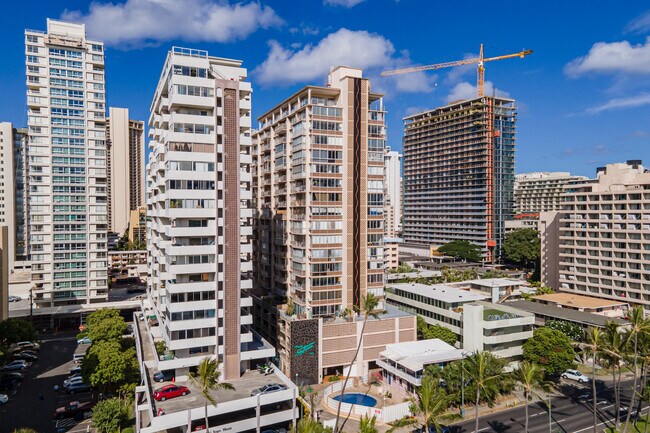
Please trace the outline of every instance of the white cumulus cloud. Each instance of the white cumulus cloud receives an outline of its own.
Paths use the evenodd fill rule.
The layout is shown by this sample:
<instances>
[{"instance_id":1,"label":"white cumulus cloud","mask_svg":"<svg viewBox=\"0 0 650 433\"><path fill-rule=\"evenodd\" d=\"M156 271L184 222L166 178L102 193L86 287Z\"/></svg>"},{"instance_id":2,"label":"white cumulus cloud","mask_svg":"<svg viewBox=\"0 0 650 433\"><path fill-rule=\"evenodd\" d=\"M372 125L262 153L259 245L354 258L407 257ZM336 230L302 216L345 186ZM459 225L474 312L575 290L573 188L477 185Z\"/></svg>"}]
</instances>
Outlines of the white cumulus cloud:
<instances>
[{"instance_id":1,"label":"white cumulus cloud","mask_svg":"<svg viewBox=\"0 0 650 433\"><path fill-rule=\"evenodd\" d=\"M332 6L341 6L347 8L351 8L361 3L366 0L324 0L324 4Z\"/></svg>"},{"instance_id":2,"label":"white cumulus cloud","mask_svg":"<svg viewBox=\"0 0 650 433\"><path fill-rule=\"evenodd\" d=\"M650 37L648 37L644 43L633 45L626 41L608 43L602 42L598 42L592 46L587 55L573 60L565 66L565 73L571 77L575 77L593 72L612 73L621 73L650 74Z\"/></svg>"},{"instance_id":3,"label":"white cumulus cloud","mask_svg":"<svg viewBox=\"0 0 650 433\"><path fill-rule=\"evenodd\" d=\"M89 35L112 45L135 46L147 43L154 43L177 39L193 42L227 42L244 38L259 29L281 25L283 21L272 8L254 2L230 4L225 1L199 0L127 0L123 3L91 3L87 13L78 10L66 11L61 15L63 20L86 23Z\"/></svg>"},{"instance_id":4,"label":"white cumulus cloud","mask_svg":"<svg viewBox=\"0 0 650 433\"><path fill-rule=\"evenodd\" d=\"M395 51L392 43L382 36L364 31L353 31L343 28L326 36L315 45L309 44L298 50L286 49L277 41L270 41L270 51L265 61L254 70L259 82L266 84L276 83L285 85L313 80L319 78L323 79L332 66L344 65L352 67L369 68L390 64L392 55Z\"/></svg>"},{"instance_id":5,"label":"white cumulus cloud","mask_svg":"<svg viewBox=\"0 0 650 433\"><path fill-rule=\"evenodd\" d=\"M650 93L642 93L642 94L629 97L614 98L601 105L587 109L586 112L590 114L597 114L604 111L619 109L631 108L650 105Z\"/></svg>"},{"instance_id":6,"label":"white cumulus cloud","mask_svg":"<svg viewBox=\"0 0 650 433\"><path fill-rule=\"evenodd\" d=\"M476 85L465 81L455 85L445 99L447 102L451 102L466 99L472 99L477 97L478 93ZM510 98L510 94L497 88L495 93L494 84L490 81L485 81L484 86L484 94L490 96L494 94L499 97Z\"/></svg>"}]
</instances>

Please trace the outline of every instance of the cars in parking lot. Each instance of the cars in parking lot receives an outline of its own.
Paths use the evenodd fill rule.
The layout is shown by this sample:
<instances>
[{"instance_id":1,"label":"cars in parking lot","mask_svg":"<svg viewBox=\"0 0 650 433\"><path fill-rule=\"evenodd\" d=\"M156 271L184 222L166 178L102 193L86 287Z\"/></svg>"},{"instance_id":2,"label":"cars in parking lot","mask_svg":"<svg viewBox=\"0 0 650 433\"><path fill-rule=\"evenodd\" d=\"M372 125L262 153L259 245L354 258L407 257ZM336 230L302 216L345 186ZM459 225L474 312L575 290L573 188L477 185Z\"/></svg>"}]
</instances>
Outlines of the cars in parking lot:
<instances>
[{"instance_id":1,"label":"cars in parking lot","mask_svg":"<svg viewBox=\"0 0 650 433\"><path fill-rule=\"evenodd\" d=\"M60 407L56 409L54 415L55 419L59 419L71 417L76 417L80 413L88 412L94 407L95 403L91 401L87 402L80 403L79 401L70 401L66 406Z\"/></svg>"},{"instance_id":2,"label":"cars in parking lot","mask_svg":"<svg viewBox=\"0 0 650 433\"><path fill-rule=\"evenodd\" d=\"M282 384L272 383L273 384L268 384L261 387L253 390L250 395L253 396L261 395L279 391L286 390L287 388L288 387Z\"/></svg>"},{"instance_id":3,"label":"cars in parking lot","mask_svg":"<svg viewBox=\"0 0 650 433\"><path fill-rule=\"evenodd\" d=\"M6 404L9 400L8 396L5 394L0 394L0 404Z\"/></svg>"},{"instance_id":4,"label":"cars in parking lot","mask_svg":"<svg viewBox=\"0 0 650 433\"><path fill-rule=\"evenodd\" d=\"M77 339L77 344L81 345L82 344L91 344L92 342L92 340L88 337L84 337L78 340Z\"/></svg>"},{"instance_id":5,"label":"cars in parking lot","mask_svg":"<svg viewBox=\"0 0 650 433\"><path fill-rule=\"evenodd\" d=\"M580 383L587 383L591 380L588 376L584 375L576 370L568 370L561 374L562 378L576 381Z\"/></svg>"},{"instance_id":6,"label":"cars in parking lot","mask_svg":"<svg viewBox=\"0 0 650 433\"><path fill-rule=\"evenodd\" d=\"M70 371L69 373L71 376L76 374L80 374L81 372L81 367L73 367Z\"/></svg>"},{"instance_id":7,"label":"cars in parking lot","mask_svg":"<svg viewBox=\"0 0 650 433\"><path fill-rule=\"evenodd\" d=\"M18 302L22 300L23 299L19 296L10 295L8 298L8 302Z\"/></svg>"},{"instance_id":8,"label":"cars in parking lot","mask_svg":"<svg viewBox=\"0 0 650 433\"><path fill-rule=\"evenodd\" d=\"M160 401L164 401L168 399L173 398L180 396L184 396L190 393L190 391L187 387L178 385L167 385L155 390L153 395L155 400Z\"/></svg>"},{"instance_id":9,"label":"cars in parking lot","mask_svg":"<svg viewBox=\"0 0 650 433\"><path fill-rule=\"evenodd\" d=\"M69 385L66 389L67 393L71 394L88 391L92 389L92 386L84 383L80 381L81 382L74 383Z\"/></svg>"},{"instance_id":10,"label":"cars in parking lot","mask_svg":"<svg viewBox=\"0 0 650 433\"><path fill-rule=\"evenodd\" d=\"M18 372L5 372L7 373L3 373L2 377L0 379L1 380L5 378L13 378L18 381L22 381L24 377L24 376L22 373Z\"/></svg>"},{"instance_id":11,"label":"cars in parking lot","mask_svg":"<svg viewBox=\"0 0 650 433\"><path fill-rule=\"evenodd\" d=\"M14 377L14 376L5 375L0 378L0 391L10 391L14 389L18 384L21 380L21 378Z\"/></svg>"},{"instance_id":12,"label":"cars in parking lot","mask_svg":"<svg viewBox=\"0 0 650 433\"><path fill-rule=\"evenodd\" d=\"M18 351L27 350L40 350L40 344L33 342L25 341L20 342L16 343L10 347L10 351L14 352Z\"/></svg>"},{"instance_id":13,"label":"cars in parking lot","mask_svg":"<svg viewBox=\"0 0 650 433\"><path fill-rule=\"evenodd\" d=\"M157 372L153 375L153 378L156 382L173 381L175 380L175 375L174 371L170 370L165 370Z\"/></svg>"},{"instance_id":14,"label":"cars in parking lot","mask_svg":"<svg viewBox=\"0 0 650 433\"><path fill-rule=\"evenodd\" d=\"M64 388L67 388L72 385L80 383L83 383L83 379L80 375L76 375L64 380L63 385Z\"/></svg>"},{"instance_id":15,"label":"cars in parking lot","mask_svg":"<svg viewBox=\"0 0 650 433\"><path fill-rule=\"evenodd\" d=\"M38 355L33 352L29 351L24 351L22 352L18 352L13 355L13 358L19 360L23 360L31 362L38 360Z\"/></svg>"},{"instance_id":16,"label":"cars in parking lot","mask_svg":"<svg viewBox=\"0 0 650 433\"><path fill-rule=\"evenodd\" d=\"M29 365L27 361L20 359L22 360L15 360L8 363L3 366L1 370L4 371L15 371L22 370L28 367Z\"/></svg>"}]
</instances>

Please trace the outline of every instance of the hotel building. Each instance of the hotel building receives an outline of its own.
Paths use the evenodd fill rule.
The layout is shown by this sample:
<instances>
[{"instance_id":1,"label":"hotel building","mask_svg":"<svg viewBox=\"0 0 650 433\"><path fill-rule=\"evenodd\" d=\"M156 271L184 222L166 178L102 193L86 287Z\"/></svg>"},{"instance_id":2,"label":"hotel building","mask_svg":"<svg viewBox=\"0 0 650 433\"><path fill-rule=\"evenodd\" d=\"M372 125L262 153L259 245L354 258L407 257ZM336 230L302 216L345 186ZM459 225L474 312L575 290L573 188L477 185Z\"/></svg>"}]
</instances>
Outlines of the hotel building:
<instances>
[{"instance_id":1,"label":"hotel building","mask_svg":"<svg viewBox=\"0 0 650 433\"><path fill-rule=\"evenodd\" d=\"M31 281L34 287L34 301L42 306L99 302L107 300L107 199L105 90L104 46L102 42L86 39L85 26L47 19L47 31L25 30L27 87L28 159L29 252L32 265Z\"/></svg>"}]
</instances>

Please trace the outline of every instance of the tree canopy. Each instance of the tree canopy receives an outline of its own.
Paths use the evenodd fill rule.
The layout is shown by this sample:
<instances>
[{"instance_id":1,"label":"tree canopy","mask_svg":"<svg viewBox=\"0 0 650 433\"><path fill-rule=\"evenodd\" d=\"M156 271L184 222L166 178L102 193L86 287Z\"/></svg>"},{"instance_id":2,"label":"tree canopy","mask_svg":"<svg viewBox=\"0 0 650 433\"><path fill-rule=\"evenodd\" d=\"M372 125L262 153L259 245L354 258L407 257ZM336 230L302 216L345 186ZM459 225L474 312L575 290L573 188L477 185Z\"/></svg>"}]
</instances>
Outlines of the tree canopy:
<instances>
[{"instance_id":1,"label":"tree canopy","mask_svg":"<svg viewBox=\"0 0 650 433\"><path fill-rule=\"evenodd\" d=\"M449 256L465 260L477 262L481 260L482 256L480 247L468 241L458 240L447 243L438 248L438 251L443 253Z\"/></svg>"},{"instance_id":2,"label":"tree canopy","mask_svg":"<svg viewBox=\"0 0 650 433\"><path fill-rule=\"evenodd\" d=\"M504 258L509 262L524 266L528 266L540 259L541 251L541 243L539 233L537 230L530 228L521 228L506 234L503 246L503 250Z\"/></svg>"},{"instance_id":3,"label":"tree canopy","mask_svg":"<svg viewBox=\"0 0 650 433\"><path fill-rule=\"evenodd\" d=\"M94 406L92 413L92 425L100 433L112 433L120 431L121 428L125 426L129 418L127 409L123 406L122 401L118 398L112 398L100 401Z\"/></svg>"},{"instance_id":4,"label":"tree canopy","mask_svg":"<svg viewBox=\"0 0 650 433\"><path fill-rule=\"evenodd\" d=\"M572 367L574 363L575 353L571 339L561 331L547 327L542 327L535 330L533 337L524 343L523 348L523 358L528 361L536 363L543 367L548 374L559 374Z\"/></svg>"},{"instance_id":5,"label":"tree canopy","mask_svg":"<svg viewBox=\"0 0 650 433\"><path fill-rule=\"evenodd\" d=\"M106 309L101 309L90 314L87 319L84 330L87 336L94 342L109 340L113 340L121 338L127 328L127 325L117 309L108 308Z\"/></svg>"},{"instance_id":6,"label":"tree canopy","mask_svg":"<svg viewBox=\"0 0 650 433\"><path fill-rule=\"evenodd\" d=\"M139 377L139 370L134 347L124 348L120 341L105 341L93 342L82 362L82 375L87 382L104 390L111 391L115 391L121 388L128 388L131 383L136 383Z\"/></svg>"},{"instance_id":7,"label":"tree canopy","mask_svg":"<svg viewBox=\"0 0 650 433\"><path fill-rule=\"evenodd\" d=\"M574 323L566 321L558 320L549 320L545 322L545 326L559 331L568 336L572 341L578 342L583 341L585 337L585 333L584 328Z\"/></svg>"},{"instance_id":8,"label":"tree canopy","mask_svg":"<svg viewBox=\"0 0 650 433\"><path fill-rule=\"evenodd\" d=\"M0 322L0 345L7 346L22 341L33 341L37 338L37 334L34 328L30 322L16 318L11 318Z\"/></svg>"},{"instance_id":9,"label":"tree canopy","mask_svg":"<svg viewBox=\"0 0 650 433\"><path fill-rule=\"evenodd\" d=\"M455 333L449 329L444 327L440 325L429 325L421 316L417 316L417 325L418 339L423 340L436 338L441 340L451 345L455 345L457 341L457 337Z\"/></svg>"}]
</instances>

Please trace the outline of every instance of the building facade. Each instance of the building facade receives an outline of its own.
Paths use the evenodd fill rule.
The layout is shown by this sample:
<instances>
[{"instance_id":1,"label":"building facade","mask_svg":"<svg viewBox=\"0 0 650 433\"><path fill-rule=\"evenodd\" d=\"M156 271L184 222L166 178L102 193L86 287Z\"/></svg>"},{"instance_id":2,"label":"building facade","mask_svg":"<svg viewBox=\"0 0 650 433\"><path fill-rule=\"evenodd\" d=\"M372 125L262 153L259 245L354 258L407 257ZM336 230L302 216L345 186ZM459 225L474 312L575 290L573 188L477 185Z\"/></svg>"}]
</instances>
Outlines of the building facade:
<instances>
[{"instance_id":1,"label":"building facade","mask_svg":"<svg viewBox=\"0 0 650 433\"><path fill-rule=\"evenodd\" d=\"M650 175L639 160L632 160L625 163L610 164L597 170L597 179L572 182L564 187L562 210L558 213L544 218L550 222L542 232L542 274L545 284L557 290L626 302L632 306L641 305L650 310L650 269L647 265L650 255ZM558 254L545 254L545 248L557 244ZM553 230L553 224L557 224L557 228Z\"/></svg>"},{"instance_id":2,"label":"building facade","mask_svg":"<svg viewBox=\"0 0 650 433\"><path fill-rule=\"evenodd\" d=\"M469 241L481 247L486 261L496 261L500 253L505 231L505 222L513 217L514 166L516 111L514 100L494 97L483 97L453 103L443 107L409 116L404 119L403 226L404 243L437 246L456 240Z\"/></svg>"},{"instance_id":3,"label":"building facade","mask_svg":"<svg viewBox=\"0 0 650 433\"><path fill-rule=\"evenodd\" d=\"M106 300L108 295L107 274L107 199L105 90L104 46L102 42L86 39L84 25L68 23L47 19L47 32L25 30L27 87L29 182L28 204L29 208L29 252L32 265L32 282L34 286L34 300L43 306L76 303L91 303Z\"/></svg>"},{"instance_id":4,"label":"building facade","mask_svg":"<svg viewBox=\"0 0 650 433\"><path fill-rule=\"evenodd\" d=\"M206 356L217 356L222 360L225 380L236 379L252 360L269 356L254 349L262 344L249 328L252 318L249 308L253 303L247 293L252 287L252 226L250 156L251 140L251 84L245 81L247 74L240 61L209 56L206 51L174 47L168 54L151 106L150 127L150 153L147 168L147 242L149 254L148 295L151 309L159 322L163 341L173 354L178 375L197 364Z\"/></svg>"},{"instance_id":5,"label":"building facade","mask_svg":"<svg viewBox=\"0 0 650 433\"><path fill-rule=\"evenodd\" d=\"M520 174L515 175L514 194L515 201L514 208L516 214L526 214L557 211L561 210L561 195L564 187L567 183L579 180L586 180L585 176L574 176L567 172L535 172Z\"/></svg>"},{"instance_id":6,"label":"building facade","mask_svg":"<svg viewBox=\"0 0 650 433\"><path fill-rule=\"evenodd\" d=\"M387 146L384 158L384 178L385 200L385 232L387 237L396 237L401 231L402 209L402 194L401 187L402 183L401 170L402 155L395 151L390 150Z\"/></svg>"},{"instance_id":7,"label":"building facade","mask_svg":"<svg viewBox=\"0 0 650 433\"><path fill-rule=\"evenodd\" d=\"M137 209L130 211L130 215L128 227L128 238L131 243L135 245L146 244L146 225L147 219L146 206L142 206Z\"/></svg>"},{"instance_id":8,"label":"building facade","mask_svg":"<svg viewBox=\"0 0 650 433\"><path fill-rule=\"evenodd\" d=\"M5 253L8 260L8 267L10 274L13 270L15 261L23 261L27 260L26 240L27 234L26 220L27 216L26 195L27 178L26 173L26 160L27 130L22 128L14 128L10 122L0 122L0 224L8 227L7 241L9 246Z\"/></svg>"},{"instance_id":9,"label":"building facade","mask_svg":"<svg viewBox=\"0 0 650 433\"><path fill-rule=\"evenodd\" d=\"M0 321L3 321L9 318L9 303L8 299L9 295L9 276L10 272L9 263L9 257L11 254L8 242L9 231L7 225L0 225Z\"/></svg>"},{"instance_id":10,"label":"building facade","mask_svg":"<svg viewBox=\"0 0 650 433\"><path fill-rule=\"evenodd\" d=\"M109 230L121 236L129 226L130 212L138 209L145 204L144 189L144 164L143 159L144 145L144 122L129 119L129 109L109 107L109 116L106 122L106 139L108 156L107 160L108 188L108 200Z\"/></svg>"}]
</instances>

